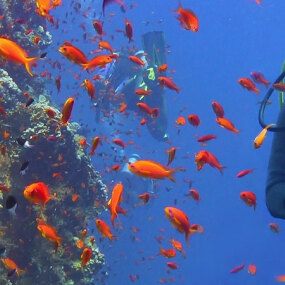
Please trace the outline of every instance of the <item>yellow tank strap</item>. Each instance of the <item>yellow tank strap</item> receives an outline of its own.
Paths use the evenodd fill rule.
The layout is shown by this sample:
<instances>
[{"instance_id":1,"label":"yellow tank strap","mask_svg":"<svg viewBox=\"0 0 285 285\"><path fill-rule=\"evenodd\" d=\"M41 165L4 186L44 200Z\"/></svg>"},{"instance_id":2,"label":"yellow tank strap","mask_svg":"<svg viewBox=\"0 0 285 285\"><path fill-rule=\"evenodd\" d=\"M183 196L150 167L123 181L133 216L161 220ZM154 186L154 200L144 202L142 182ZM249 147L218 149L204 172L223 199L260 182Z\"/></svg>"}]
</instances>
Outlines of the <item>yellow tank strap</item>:
<instances>
[{"instance_id":1,"label":"yellow tank strap","mask_svg":"<svg viewBox=\"0 0 285 285\"><path fill-rule=\"evenodd\" d=\"M155 68L151 67L147 69L149 73L148 74L148 79L151 80L155 80L155 74L154 69Z\"/></svg>"}]
</instances>

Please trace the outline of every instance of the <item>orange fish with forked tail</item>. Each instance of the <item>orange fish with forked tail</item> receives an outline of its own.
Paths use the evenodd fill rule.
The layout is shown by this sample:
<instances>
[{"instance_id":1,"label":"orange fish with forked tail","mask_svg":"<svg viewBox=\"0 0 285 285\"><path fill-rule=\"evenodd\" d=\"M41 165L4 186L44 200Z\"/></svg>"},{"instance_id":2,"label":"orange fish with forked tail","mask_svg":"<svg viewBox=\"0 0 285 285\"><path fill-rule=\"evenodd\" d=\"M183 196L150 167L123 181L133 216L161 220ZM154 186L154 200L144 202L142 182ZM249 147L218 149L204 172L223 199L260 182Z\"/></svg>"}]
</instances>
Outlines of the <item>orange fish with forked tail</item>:
<instances>
[{"instance_id":1,"label":"orange fish with forked tail","mask_svg":"<svg viewBox=\"0 0 285 285\"><path fill-rule=\"evenodd\" d=\"M38 218L36 219L38 223L37 229L41 232L42 236L42 237L46 238L55 244L55 248L57 249L61 244L61 239L58 235L55 229L51 226L46 224L42 219Z\"/></svg>"},{"instance_id":2,"label":"orange fish with forked tail","mask_svg":"<svg viewBox=\"0 0 285 285\"><path fill-rule=\"evenodd\" d=\"M116 237L111 233L111 231L109 227L104 221L100 219L96 219L95 222L96 226L98 230L99 231L100 231L103 236L104 237L108 237L110 241L111 240Z\"/></svg>"},{"instance_id":3,"label":"orange fish with forked tail","mask_svg":"<svg viewBox=\"0 0 285 285\"><path fill-rule=\"evenodd\" d=\"M4 257L6 258L1 258L1 260L6 268L11 271L12 271L16 270L15 271L18 277L21 273L25 272L25 271L19 268L19 267L12 259L8 258Z\"/></svg>"},{"instance_id":4,"label":"orange fish with forked tail","mask_svg":"<svg viewBox=\"0 0 285 285\"><path fill-rule=\"evenodd\" d=\"M178 167L173 169L169 169L164 166L161 164L151 160L139 160L132 163L129 163L128 168L132 173L142 177L154 179L162 179L167 178L174 182L176 182L173 177L172 174L179 170L184 171L186 170L182 167Z\"/></svg>"},{"instance_id":5,"label":"orange fish with forked tail","mask_svg":"<svg viewBox=\"0 0 285 285\"><path fill-rule=\"evenodd\" d=\"M6 38L0 38L0 56L4 58L12 61L18 64L23 64L30 75L33 76L32 72L31 71L31 64L36 60L40 58L36 57L28 57L26 52L18 45L14 42Z\"/></svg>"},{"instance_id":6,"label":"orange fish with forked tail","mask_svg":"<svg viewBox=\"0 0 285 285\"><path fill-rule=\"evenodd\" d=\"M41 203L44 207L48 201L54 197L50 195L48 187L45 183L41 182L37 182L29 185L25 188L23 193L25 198L29 201L34 204L39 204Z\"/></svg>"},{"instance_id":7,"label":"orange fish with forked tail","mask_svg":"<svg viewBox=\"0 0 285 285\"><path fill-rule=\"evenodd\" d=\"M198 225L191 225L187 216L182 210L172 207L165 207L164 211L167 217L173 226L181 233L185 233L185 238L187 242L191 233L198 232L203 233L203 227Z\"/></svg>"}]
</instances>

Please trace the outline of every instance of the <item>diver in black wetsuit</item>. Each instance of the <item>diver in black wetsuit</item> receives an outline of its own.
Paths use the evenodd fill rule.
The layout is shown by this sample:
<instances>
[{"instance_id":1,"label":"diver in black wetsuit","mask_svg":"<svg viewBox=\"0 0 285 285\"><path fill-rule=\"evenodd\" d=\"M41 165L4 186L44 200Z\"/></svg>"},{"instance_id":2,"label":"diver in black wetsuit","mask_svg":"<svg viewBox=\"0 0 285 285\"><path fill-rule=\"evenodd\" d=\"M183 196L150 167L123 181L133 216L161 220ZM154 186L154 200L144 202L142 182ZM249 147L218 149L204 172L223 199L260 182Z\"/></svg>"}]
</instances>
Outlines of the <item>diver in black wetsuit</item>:
<instances>
[{"instance_id":1,"label":"diver in black wetsuit","mask_svg":"<svg viewBox=\"0 0 285 285\"><path fill-rule=\"evenodd\" d=\"M138 112L139 108L135 105L139 102L147 103L152 108L159 108L159 116L156 118L147 117L147 126L150 133L154 138L160 141L167 140L167 121L166 104L164 94L164 89L159 86L157 79L156 71L158 67L166 62L166 52L164 36L162 32L158 31L154 31L144 34L142 37L142 42L143 50L137 52L135 55L141 58L145 63L145 67L139 67L130 61L129 57L130 53L122 50L119 54L119 59L109 66L107 68L104 77L107 86L102 83L96 85L96 89L101 93L100 100L97 104L97 122L100 118L100 110L103 110L108 113L112 107L112 102L116 104L116 108L118 109L119 103L125 102L127 105L127 109ZM134 91L139 88L152 91L150 96L139 96L134 94ZM123 99L119 96L122 94L124 95Z\"/></svg>"},{"instance_id":2,"label":"diver in black wetsuit","mask_svg":"<svg viewBox=\"0 0 285 285\"><path fill-rule=\"evenodd\" d=\"M267 130L275 132L274 134L268 168L268 173L266 185L266 204L269 211L273 217L285 219L285 105L283 99L283 95L281 91L280 98L281 108L276 126L272 126ZM259 115L259 121L263 129L266 125L263 120L263 115L265 107L267 102L274 90L273 84L269 89L261 105ZM285 76L285 72L284 70L274 83L278 83L282 81Z\"/></svg>"}]
</instances>

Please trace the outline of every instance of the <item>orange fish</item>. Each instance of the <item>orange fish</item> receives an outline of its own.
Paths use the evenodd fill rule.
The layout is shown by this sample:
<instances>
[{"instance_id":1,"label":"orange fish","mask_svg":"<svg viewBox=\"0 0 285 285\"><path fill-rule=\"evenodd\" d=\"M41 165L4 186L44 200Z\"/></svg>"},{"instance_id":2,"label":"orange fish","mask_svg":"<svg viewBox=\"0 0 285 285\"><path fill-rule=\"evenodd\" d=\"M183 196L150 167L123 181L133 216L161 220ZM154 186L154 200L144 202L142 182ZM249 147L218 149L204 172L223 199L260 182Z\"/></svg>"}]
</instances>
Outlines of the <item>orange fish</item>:
<instances>
[{"instance_id":1,"label":"orange fish","mask_svg":"<svg viewBox=\"0 0 285 285\"><path fill-rule=\"evenodd\" d=\"M255 275L257 271L257 268L255 264L249 264L248 267L248 273L252 275Z\"/></svg>"},{"instance_id":2,"label":"orange fish","mask_svg":"<svg viewBox=\"0 0 285 285\"><path fill-rule=\"evenodd\" d=\"M160 65L157 70L158 74L159 73L166 71L168 66L166 62L165 64Z\"/></svg>"},{"instance_id":3,"label":"orange fish","mask_svg":"<svg viewBox=\"0 0 285 285\"><path fill-rule=\"evenodd\" d=\"M69 60L74 63L80 65L87 64L88 61L84 53L78 48L74 46L69 42L65 41L64 44L57 50L61 53Z\"/></svg>"},{"instance_id":4,"label":"orange fish","mask_svg":"<svg viewBox=\"0 0 285 285\"><path fill-rule=\"evenodd\" d=\"M164 210L167 217L171 223L180 233L184 233L186 241L190 240L189 239L189 235L194 232L199 231L197 232L202 232L202 229L204 229L200 226L193 228L192 227L187 216L184 212L179 209L172 207L165 207L165 209Z\"/></svg>"},{"instance_id":5,"label":"orange fish","mask_svg":"<svg viewBox=\"0 0 285 285\"><path fill-rule=\"evenodd\" d=\"M89 97L90 95L91 100L94 100L95 98L95 88L94 84L90 81L91 80L85 79L83 83L79 86L85 86L85 89L87 90Z\"/></svg>"},{"instance_id":6,"label":"orange fish","mask_svg":"<svg viewBox=\"0 0 285 285\"><path fill-rule=\"evenodd\" d=\"M151 117L155 117L155 113L154 110L156 110L156 108L151 108L148 104L140 102L136 104L143 112L151 116Z\"/></svg>"},{"instance_id":7,"label":"orange fish","mask_svg":"<svg viewBox=\"0 0 285 285\"><path fill-rule=\"evenodd\" d=\"M217 117L222 117L224 116L224 112L223 108L218 102L214 101L212 103L213 112L214 111Z\"/></svg>"},{"instance_id":8,"label":"orange fish","mask_svg":"<svg viewBox=\"0 0 285 285\"><path fill-rule=\"evenodd\" d=\"M104 49L110 51L112 53L113 53L113 49L110 44L111 43L109 43L106 41L100 41L98 44L98 45L100 49Z\"/></svg>"},{"instance_id":9,"label":"orange fish","mask_svg":"<svg viewBox=\"0 0 285 285\"><path fill-rule=\"evenodd\" d=\"M176 252L175 249L163 249L161 246L159 254L162 255L167 258L172 258L176 256Z\"/></svg>"},{"instance_id":10,"label":"orange fish","mask_svg":"<svg viewBox=\"0 0 285 285\"><path fill-rule=\"evenodd\" d=\"M240 193L240 198L249 206L253 206L253 207L255 211L257 203L256 199L256 195L253 192L249 191L244 191Z\"/></svg>"},{"instance_id":11,"label":"orange fish","mask_svg":"<svg viewBox=\"0 0 285 285\"><path fill-rule=\"evenodd\" d=\"M87 138L83 138L78 141L79 146L86 147L88 145L86 139Z\"/></svg>"},{"instance_id":12,"label":"orange fish","mask_svg":"<svg viewBox=\"0 0 285 285\"><path fill-rule=\"evenodd\" d=\"M253 79L256 83L259 83L264 84L264 85L267 89L268 85L270 85L270 82L266 80L261 72L250 72L250 74Z\"/></svg>"},{"instance_id":13,"label":"orange fish","mask_svg":"<svg viewBox=\"0 0 285 285\"><path fill-rule=\"evenodd\" d=\"M92 250L90 248L86 247L87 248L84 248L80 257L81 259L81 267L82 267L86 266L89 262L91 258L92 254Z\"/></svg>"},{"instance_id":14,"label":"orange fish","mask_svg":"<svg viewBox=\"0 0 285 285\"><path fill-rule=\"evenodd\" d=\"M149 96L152 92L151 90L139 89L137 89L133 92L137 95Z\"/></svg>"},{"instance_id":15,"label":"orange fish","mask_svg":"<svg viewBox=\"0 0 285 285\"><path fill-rule=\"evenodd\" d=\"M258 148L261 147L262 144L265 139L268 129L272 126L276 124L273 123L268 125L258 134L258 135L254 140L254 148Z\"/></svg>"},{"instance_id":16,"label":"orange fish","mask_svg":"<svg viewBox=\"0 0 285 285\"><path fill-rule=\"evenodd\" d=\"M276 90L283 92L285 91L285 84L283 83L274 83L273 86Z\"/></svg>"},{"instance_id":17,"label":"orange fish","mask_svg":"<svg viewBox=\"0 0 285 285\"><path fill-rule=\"evenodd\" d=\"M142 118L140 122L140 125L145 125L147 121L146 120L145 118Z\"/></svg>"},{"instance_id":18,"label":"orange fish","mask_svg":"<svg viewBox=\"0 0 285 285\"><path fill-rule=\"evenodd\" d=\"M6 268L11 271L12 271L16 270L15 271L18 277L19 277L21 273L25 272L24 270L20 269L18 265L12 260L9 258L4 257L2 258L1 259L1 260Z\"/></svg>"},{"instance_id":19,"label":"orange fish","mask_svg":"<svg viewBox=\"0 0 285 285\"><path fill-rule=\"evenodd\" d=\"M181 88L180 88L173 82L171 78L166 77L162 76L158 77L158 80L160 84L162 87L166 87L172 90L174 90L178 93L179 92Z\"/></svg>"},{"instance_id":20,"label":"orange fish","mask_svg":"<svg viewBox=\"0 0 285 285\"><path fill-rule=\"evenodd\" d=\"M95 150L96 150L99 144L100 140L100 139L97 135L92 141L91 149L90 154L90 155L94 155L95 154Z\"/></svg>"},{"instance_id":21,"label":"orange fish","mask_svg":"<svg viewBox=\"0 0 285 285\"><path fill-rule=\"evenodd\" d=\"M257 95L260 91L260 90L256 88L255 84L254 83L251 79L247 78L240 78L239 80L238 78L238 83L243 87L250 91L252 91L256 93Z\"/></svg>"},{"instance_id":22,"label":"orange fish","mask_svg":"<svg viewBox=\"0 0 285 285\"><path fill-rule=\"evenodd\" d=\"M125 33L127 37L129 40L129 42L133 41L133 28L131 22L129 21L125 18L124 17L125 25Z\"/></svg>"},{"instance_id":23,"label":"orange fish","mask_svg":"<svg viewBox=\"0 0 285 285\"><path fill-rule=\"evenodd\" d=\"M112 58L108 55L100 55L95 57L86 63L81 65L84 67L83 68L83 70L86 70L92 68L101 67L105 67L107 64L112 62Z\"/></svg>"},{"instance_id":24,"label":"orange fish","mask_svg":"<svg viewBox=\"0 0 285 285\"><path fill-rule=\"evenodd\" d=\"M276 276L275 279L277 282L284 282L285 284L285 275L278 275L280 276Z\"/></svg>"},{"instance_id":25,"label":"orange fish","mask_svg":"<svg viewBox=\"0 0 285 285\"><path fill-rule=\"evenodd\" d=\"M235 128L232 122L227 119L223 117L217 117L216 120L217 123L222 127L226 129L235 133L236 134L238 134L239 130Z\"/></svg>"},{"instance_id":26,"label":"orange fish","mask_svg":"<svg viewBox=\"0 0 285 285\"><path fill-rule=\"evenodd\" d=\"M195 162L197 166L197 170L201 170L203 167L205 163L207 163L211 166L217 168L222 173L223 168L225 168L225 166L222 166L217 159L213 154L207 151L203 150L202 150L196 155L195 156Z\"/></svg>"},{"instance_id":27,"label":"orange fish","mask_svg":"<svg viewBox=\"0 0 285 285\"><path fill-rule=\"evenodd\" d=\"M76 242L76 246L80 249L82 249L84 245L84 241L80 240L77 240Z\"/></svg>"},{"instance_id":28,"label":"orange fish","mask_svg":"<svg viewBox=\"0 0 285 285\"><path fill-rule=\"evenodd\" d=\"M133 62L141 66L144 66L145 64L145 62L140 58L136 56L129 56L128 58Z\"/></svg>"},{"instance_id":29,"label":"orange fish","mask_svg":"<svg viewBox=\"0 0 285 285\"><path fill-rule=\"evenodd\" d=\"M121 113L125 111L127 107L127 106L123 101L120 105L119 113L120 112Z\"/></svg>"},{"instance_id":30,"label":"orange fish","mask_svg":"<svg viewBox=\"0 0 285 285\"><path fill-rule=\"evenodd\" d=\"M28 57L26 52L18 45L14 42L8 39L4 38L0 38L0 56L3 58L13 61L14 63L21 64L25 65L25 67L30 76L34 76L33 75L31 71L31 66L34 61L40 58L36 57L31 57L33 58Z\"/></svg>"},{"instance_id":31,"label":"orange fish","mask_svg":"<svg viewBox=\"0 0 285 285\"><path fill-rule=\"evenodd\" d=\"M200 120L198 116L199 115L193 114L189 114L187 118L189 123L194 126L196 127L200 125Z\"/></svg>"},{"instance_id":32,"label":"orange fish","mask_svg":"<svg viewBox=\"0 0 285 285\"><path fill-rule=\"evenodd\" d=\"M269 226L271 230L275 233L281 232L280 231L280 230L279 226L275 223L269 223Z\"/></svg>"},{"instance_id":33,"label":"orange fish","mask_svg":"<svg viewBox=\"0 0 285 285\"><path fill-rule=\"evenodd\" d=\"M117 138L118 139L113 139L113 142L117 145L121 146L123 148L127 147L126 146L126 145L122 140Z\"/></svg>"},{"instance_id":34,"label":"orange fish","mask_svg":"<svg viewBox=\"0 0 285 285\"><path fill-rule=\"evenodd\" d=\"M185 254L184 250L183 249L182 243L178 241L173 238L170 240L170 241L173 247L177 250L183 254Z\"/></svg>"},{"instance_id":35,"label":"orange fish","mask_svg":"<svg viewBox=\"0 0 285 285\"><path fill-rule=\"evenodd\" d=\"M181 5L180 3L178 10L174 11L175 13L179 14L178 19L179 20L182 27L186 30L190 30L194 32L197 32L199 29L199 22L197 17L191 10L185 9L183 9Z\"/></svg>"},{"instance_id":36,"label":"orange fish","mask_svg":"<svg viewBox=\"0 0 285 285\"><path fill-rule=\"evenodd\" d=\"M108 204L110 208L111 215L111 219L113 227L114 227L114 222L116 217L117 219L117 209L122 199L123 188L123 184L119 183L117 183L114 187L112 191L112 195L110 200L109 200Z\"/></svg>"},{"instance_id":37,"label":"orange fish","mask_svg":"<svg viewBox=\"0 0 285 285\"><path fill-rule=\"evenodd\" d=\"M46 238L55 244L56 248L57 249L61 244L61 239L58 235L56 231L53 227L46 224L42 219L38 218L36 219L38 223L37 229L41 232L42 236L42 237Z\"/></svg>"},{"instance_id":38,"label":"orange fish","mask_svg":"<svg viewBox=\"0 0 285 285\"><path fill-rule=\"evenodd\" d=\"M139 176L147 178L156 179L162 179L167 178L174 182L175 182L174 178L173 178L172 174L179 170L181 171L185 171L185 169L180 167L179 167L172 169L167 169L166 167L161 164L151 160L138 160L132 163L129 163L128 168L131 172Z\"/></svg>"},{"instance_id":39,"label":"orange fish","mask_svg":"<svg viewBox=\"0 0 285 285\"><path fill-rule=\"evenodd\" d=\"M25 198L29 201L34 204L39 204L41 203L44 207L48 201L54 197L50 195L48 187L45 183L41 182L37 182L29 185L25 188L23 193Z\"/></svg>"},{"instance_id":40,"label":"orange fish","mask_svg":"<svg viewBox=\"0 0 285 285\"><path fill-rule=\"evenodd\" d=\"M168 160L167 165L168 167L173 160L174 160L176 151L178 149L175 147L171 147L171 148L170 150L166 150L166 151L168 155Z\"/></svg>"},{"instance_id":41,"label":"orange fish","mask_svg":"<svg viewBox=\"0 0 285 285\"><path fill-rule=\"evenodd\" d=\"M109 227L104 221L100 219L96 219L95 222L96 226L98 230L103 236L104 237L108 237L110 241L111 240L116 237L111 233L111 231Z\"/></svg>"},{"instance_id":42,"label":"orange fish","mask_svg":"<svg viewBox=\"0 0 285 285\"><path fill-rule=\"evenodd\" d=\"M65 101L65 102L63 106L62 113L62 115L60 125L65 126L66 126L71 116L71 113L73 108L74 102L74 98L70 97Z\"/></svg>"},{"instance_id":43,"label":"orange fish","mask_svg":"<svg viewBox=\"0 0 285 285\"><path fill-rule=\"evenodd\" d=\"M175 121L175 123L178 125L185 125L186 123L186 121L184 117L182 116L178 117Z\"/></svg>"}]
</instances>

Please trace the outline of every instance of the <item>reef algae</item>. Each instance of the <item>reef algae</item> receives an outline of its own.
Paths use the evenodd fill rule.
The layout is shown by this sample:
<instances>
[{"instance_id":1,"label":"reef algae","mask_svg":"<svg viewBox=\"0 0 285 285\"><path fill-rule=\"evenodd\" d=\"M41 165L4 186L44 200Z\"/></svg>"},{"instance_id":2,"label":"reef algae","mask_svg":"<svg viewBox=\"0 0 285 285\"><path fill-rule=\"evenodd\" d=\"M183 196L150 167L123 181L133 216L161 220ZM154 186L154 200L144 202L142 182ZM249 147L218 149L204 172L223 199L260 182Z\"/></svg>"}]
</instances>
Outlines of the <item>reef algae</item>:
<instances>
[{"instance_id":1,"label":"reef algae","mask_svg":"<svg viewBox=\"0 0 285 285\"><path fill-rule=\"evenodd\" d=\"M104 257L97 248L93 236L88 234L82 235L82 231L87 228L89 221L97 217L105 208L107 194L105 186L98 172L96 172L91 164L90 158L78 144L78 131L80 126L76 123L70 123L55 132L61 117L61 111L53 105L46 91L41 90L41 96L30 87L30 96L34 98L34 102L26 108L26 98L23 92L5 70L0 69L1 82L0 87L0 106L5 112L0 114L0 144L1 148L0 161L0 184L10 187L10 192L1 192L0 227L1 231L0 242L6 249L6 256L15 261L26 272L19 277L15 274L7 278L8 271L4 266L0 266L0 284L7 284L9 278L16 284L94 284L97 272L101 269L104 263ZM24 198L23 191L27 185L41 181L46 183L53 197L45 207L38 205L33 205ZM62 240L62 244L56 251L53 243L47 239L42 237L37 228L36 218L41 218L48 224L55 228ZM89 263L83 268L77 265L81 263L80 257L82 250L77 247L76 242L79 238L87 246L92 249L92 257ZM5 207L5 202L8 195L13 195L17 200L16 216L10 215ZM21 164L25 161L29 161L29 165L24 175L20 173ZM55 117L51 120L44 110L49 107L55 111ZM30 147L25 147L16 142L18 138L29 142ZM72 195L78 195L78 199L73 202ZM1 136L5 132L7 133L5 137Z\"/></svg>"}]
</instances>

